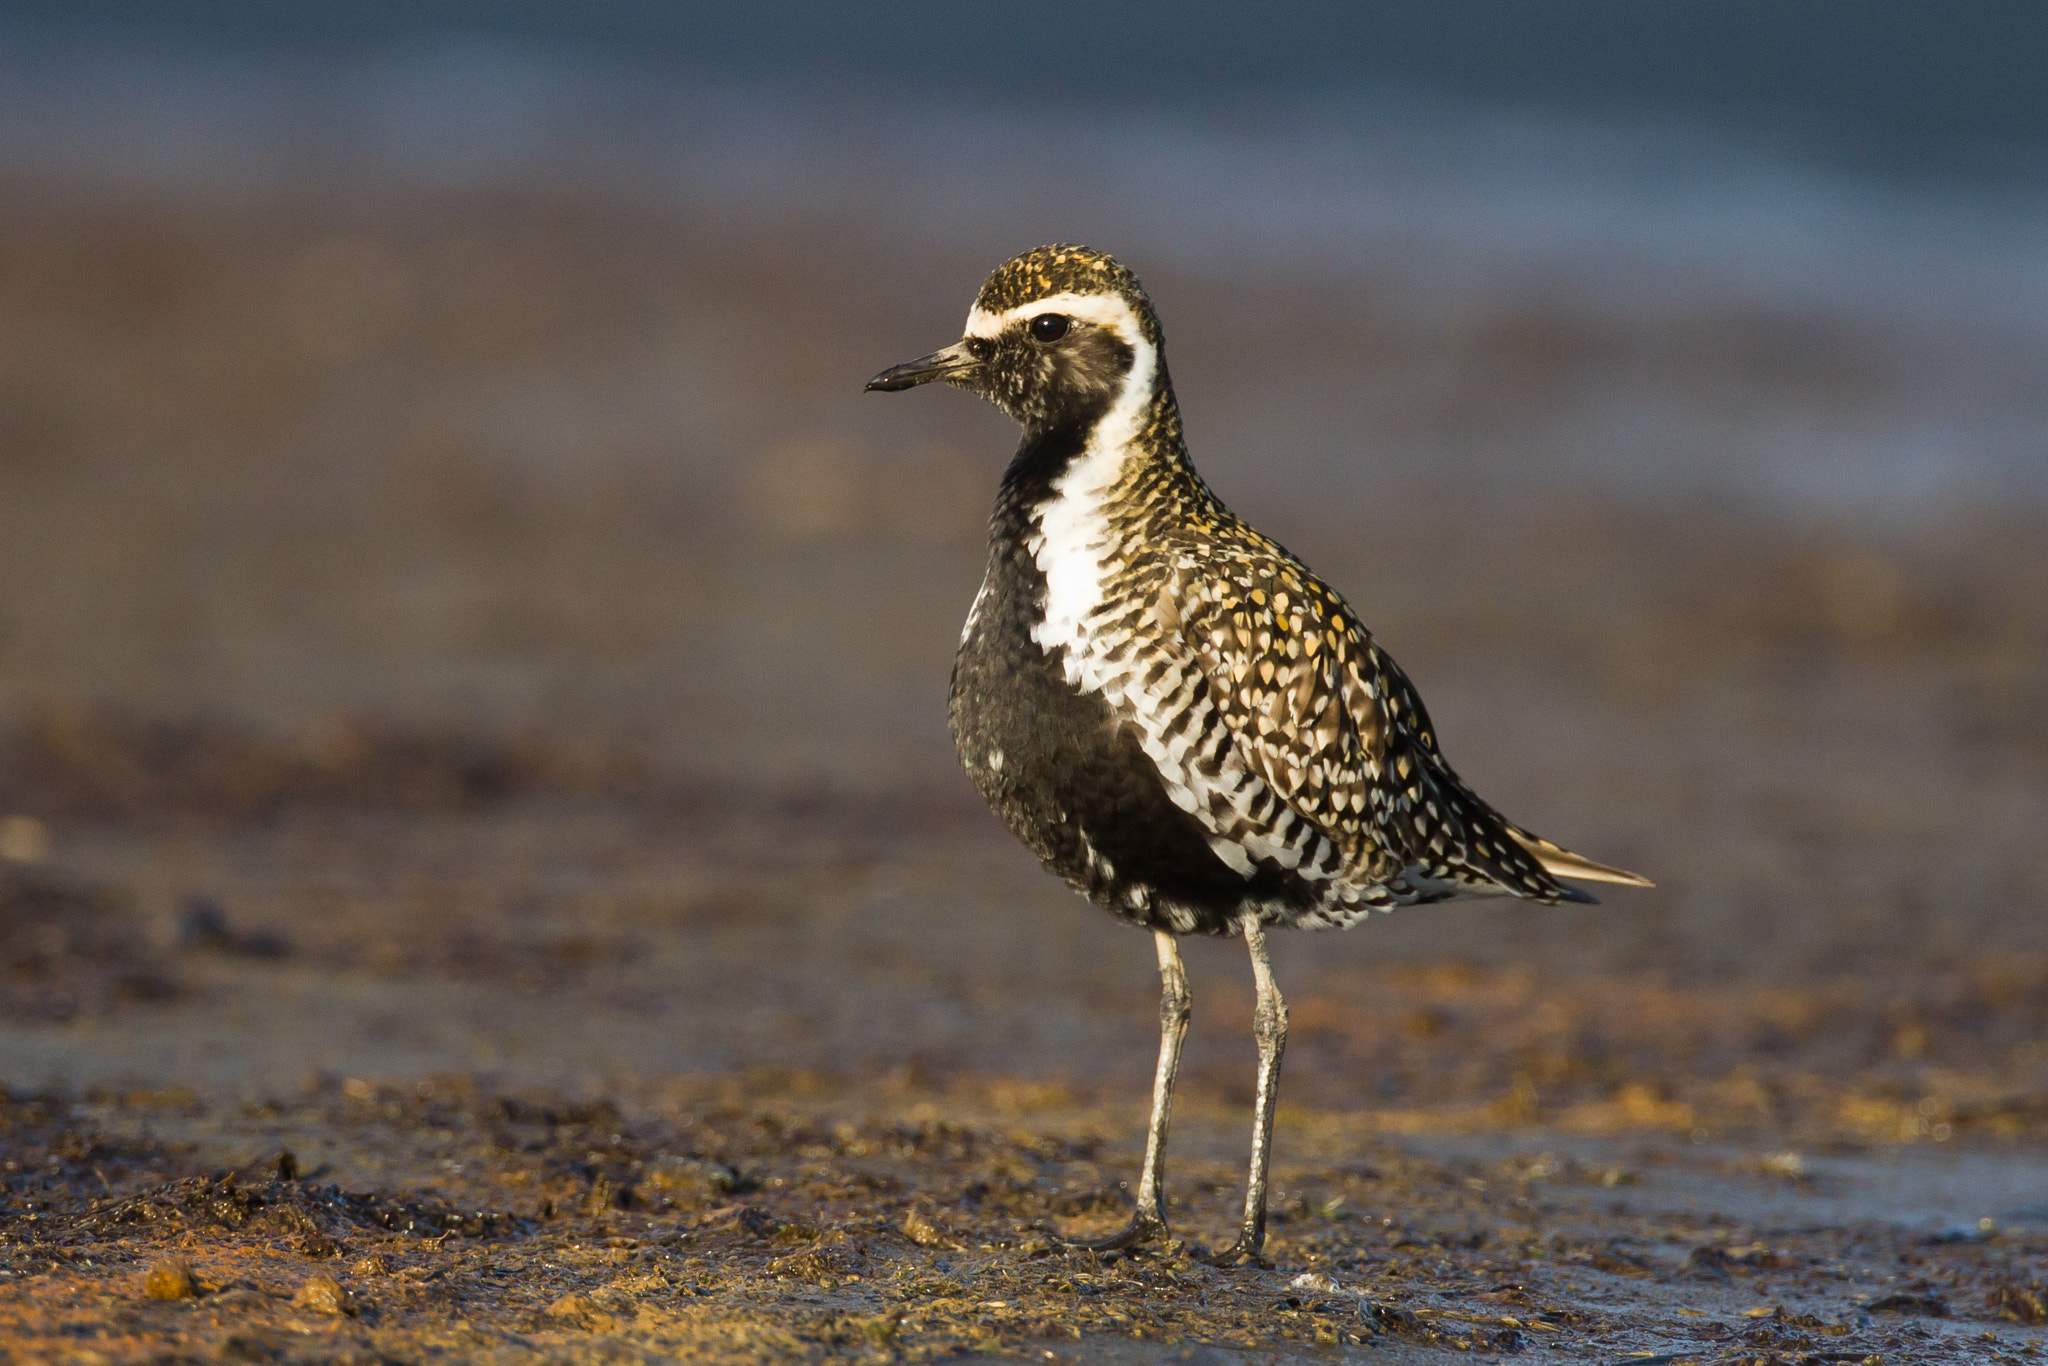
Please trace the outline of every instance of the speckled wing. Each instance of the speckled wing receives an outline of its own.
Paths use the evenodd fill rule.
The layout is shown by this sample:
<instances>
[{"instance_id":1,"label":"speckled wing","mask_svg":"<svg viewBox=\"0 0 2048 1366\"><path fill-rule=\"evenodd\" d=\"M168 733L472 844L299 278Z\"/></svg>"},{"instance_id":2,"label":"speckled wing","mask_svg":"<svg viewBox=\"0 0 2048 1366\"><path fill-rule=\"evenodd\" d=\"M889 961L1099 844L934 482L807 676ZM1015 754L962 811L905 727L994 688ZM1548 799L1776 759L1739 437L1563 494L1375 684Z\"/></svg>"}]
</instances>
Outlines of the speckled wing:
<instances>
[{"instance_id":1,"label":"speckled wing","mask_svg":"<svg viewBox=\"0 0 2048 1366\"><path fill-rule=\"evenodd\" d=\"M1384 766L1388 735L1373 683L1363 666L1370 643L1337 597L1298 565L1261 547L1247 546L1235 553L1214 551L1197 573L1184 573L1176 586L1182 634L1207 679L1209 691L1243 764L1291 809L1313 822L1342 854L1345 875L1381 885L1396 876L1407 861L1381 840L1375 827L1373 787Z\"/></svg>"},{"instance_id":2,"label":"speckled wing","mask_svg":"<svg viewBox=\"0 0 2048 1366\"><path fill-rule=\"evenodd\" d=\"M1580 895L1550 877L1497 813L1468 789L1441 757L1420 698L1392 660L1379 649L1339 596L1277 548L1253 543L1213 555L1199 579L1182 578L1179 595L1182 631L1204 672L1242 761L1288 808L1311 821L1344 855L1338 879L1368 901L1395 904L1504 893L1540 900L1578 899Z\"/></svg>"}]
</instances>

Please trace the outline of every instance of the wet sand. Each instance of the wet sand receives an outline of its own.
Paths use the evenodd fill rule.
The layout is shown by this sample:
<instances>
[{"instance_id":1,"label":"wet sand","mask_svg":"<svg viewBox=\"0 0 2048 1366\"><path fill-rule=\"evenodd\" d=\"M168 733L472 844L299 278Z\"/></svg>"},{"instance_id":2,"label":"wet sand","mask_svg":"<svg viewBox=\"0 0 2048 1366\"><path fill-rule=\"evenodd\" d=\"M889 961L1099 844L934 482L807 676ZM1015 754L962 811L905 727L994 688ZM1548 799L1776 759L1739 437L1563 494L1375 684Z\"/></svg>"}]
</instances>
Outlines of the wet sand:
<instances>
[{"instance_id":1,"label":"wet sand","mask_svg":"<svg viewBox=\"0 0 2048 1366\"><path fill-rule=\"evenodd\" d=\"M1367 308L1154 273L1204 467L1223 493L1338 583L1424 690L1453 759L1481 791L1535 829L1660 881L1595 908L1444 906L1275 945L1292 1012L1270 1266L1215 1272L1179 1254L1100 1260L1057 1250L1044 1230L1106 1227L1135 1168L1157 1024L1149 945L1047 880L978 806L943 735L945 676L1008 433L959 395L908 407L854 394L866 374L944 337L987 261L899 258L879 245L541 196L319 196L227 206L22 182L0 205L0 1076L6 1080L5 1333L24 1360L926 1357L967 1349L1045 1360L1415 1359L1980 1361L2037 1353L2048 1236L2039 1180L2048 1114L2048 528L2038 507L1944 508L1885 523L1482 473L1585 432L1584 395L1619 385L1840 416L1884 407L1915 372L1909 352L1857 324L1702 302L1696 324L1657 330L1526 290L1456 315L1416 315L1392 280ZM1234 944L1189 945L1196 1013L1170 1178L1183 1233L1219 1241L1240 1174L1252 1068L1249 977ZM198 1295L151 1300L144 1279L163 1260L188 1262ZM325 1273L356 1310L335 1315L293 1296ZM1377 435L1342 467L1326 454L1351 418Z\"/></svg>"}]
</instances>

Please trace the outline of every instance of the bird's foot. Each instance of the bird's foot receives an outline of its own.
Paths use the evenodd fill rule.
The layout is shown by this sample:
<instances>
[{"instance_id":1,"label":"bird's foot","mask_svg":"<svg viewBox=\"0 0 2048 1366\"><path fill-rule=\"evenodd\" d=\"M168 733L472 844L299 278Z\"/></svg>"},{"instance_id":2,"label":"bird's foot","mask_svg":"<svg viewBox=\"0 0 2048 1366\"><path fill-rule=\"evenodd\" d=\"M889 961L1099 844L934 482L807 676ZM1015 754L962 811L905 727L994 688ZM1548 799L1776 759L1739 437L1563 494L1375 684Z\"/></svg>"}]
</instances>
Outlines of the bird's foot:
<instances>
[{"instance_id":1,"label":"bird's foot","mask_svg":"<svg viewBox=\"0 0 2048 1366\"><path fill-rule=\"evenodd\" d=\"M1056 1245L1071 1249L1099 1253L1125 1251L1155 1243L1164 1243L1171 1237L1164 1219L1155 1214L1142 1211L1135 1214L1122 1230L1099 1238L1075 1238L1047 1229L1048 1233Z\"/></svg>"},{"instance_id":2,"label":"bird's foot","mask_svg":"<svg viewBox=\"0 0 2048 1366\"><path fill-rule=\"evenodd\" d=\"M1195 1259L1219 1268L1227 1268L1241 1264L1264 1265L1261 1255L1262 1239L1254 1240L1241 1235L1235 1242L1228 1247L1217 1251L1195 1250L1190 1253Z\"/></svg>"}]
</instances>

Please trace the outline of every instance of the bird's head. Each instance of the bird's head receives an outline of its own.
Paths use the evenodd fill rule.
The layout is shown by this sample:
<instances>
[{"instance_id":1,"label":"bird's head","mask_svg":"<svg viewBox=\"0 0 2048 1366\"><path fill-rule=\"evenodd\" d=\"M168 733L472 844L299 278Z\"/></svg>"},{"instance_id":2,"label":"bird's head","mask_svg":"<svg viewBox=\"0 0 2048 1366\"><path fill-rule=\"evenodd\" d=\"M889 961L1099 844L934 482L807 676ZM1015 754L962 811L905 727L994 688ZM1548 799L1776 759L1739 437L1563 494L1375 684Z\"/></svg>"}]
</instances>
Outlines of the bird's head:
<instances>
[{"instance_id":1,"label":"bird's head","mask_svg":"<svg viewBox=\"0 0 2048 1366\"><path fill-rule=\"evenodd\" d=\"M977 294L961 342L876 375L866 386L867 391L900 391L937 379L981 396L1030 429L1091 425L1119 403L1144 400L1163 381L1162 340L1156 316L1137 278L1111 256L1080 246L1051 244L1016 257L994 270Z\"/></svg>"}]
</instances>

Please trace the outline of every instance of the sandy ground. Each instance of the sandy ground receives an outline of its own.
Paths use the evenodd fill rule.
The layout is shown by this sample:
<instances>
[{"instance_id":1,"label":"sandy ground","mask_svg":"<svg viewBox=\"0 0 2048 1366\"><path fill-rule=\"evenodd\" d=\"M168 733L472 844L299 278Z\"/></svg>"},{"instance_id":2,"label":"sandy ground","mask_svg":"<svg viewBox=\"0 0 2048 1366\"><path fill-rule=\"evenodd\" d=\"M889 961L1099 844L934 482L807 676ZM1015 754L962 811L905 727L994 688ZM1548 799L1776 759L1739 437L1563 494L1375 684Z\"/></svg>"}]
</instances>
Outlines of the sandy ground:
<instances>
[{"instance_id":1,"label":"sandy ground","mask_svg":"<svg viewBox=\"0 0 2048 1366\"><path fill-rule=\"evenodd\" d=\"M1106 1227L1134 1171L1157 1024L1149 945L1050 883L976 805L942 732L946 661L979 570L981 520L1009 435L970 403L859 401L866 374L945 339L987 261L902 255L795 226L773 232L549 197L317 195L224 206L25 182L0 199L0 1075L6 1081L0 1299L8 1348L23 1360L912 1359L970 1350L1038 1360L1451 1359L1924 1362L2030 1358L2048 1318L2048 854L2048 538L2039 508L1941 509L1883 524L1478 477L1508 452L1557 450L1587 432L1589 394L1675 394L1703 449L1759 411L1881 413L1914 372L1910 349L1848 323L1710 301L1655 328L1531 289L1437 316L1389 283L1364 306L1149 272L1212 481L1342 587L1424 689L1452 757L1477 787L1534 828L1660 881L1599 908L1443 907L1276 945L1292 1013L1269 1265L1217 1272L1178 1252L1105 1260L1059 1250L1046 1230ZM1251 1072L1249 975L1231 943L1189 945L1196 1013L1170 1178L1180 1230L1219 1241L1240 1174ZM1351 418L1375 434L1348 466L1326 454ZM1278 449L1248 441L1264 420L1294 423Z\"/></svg>"}]
</instances>

